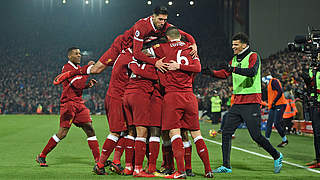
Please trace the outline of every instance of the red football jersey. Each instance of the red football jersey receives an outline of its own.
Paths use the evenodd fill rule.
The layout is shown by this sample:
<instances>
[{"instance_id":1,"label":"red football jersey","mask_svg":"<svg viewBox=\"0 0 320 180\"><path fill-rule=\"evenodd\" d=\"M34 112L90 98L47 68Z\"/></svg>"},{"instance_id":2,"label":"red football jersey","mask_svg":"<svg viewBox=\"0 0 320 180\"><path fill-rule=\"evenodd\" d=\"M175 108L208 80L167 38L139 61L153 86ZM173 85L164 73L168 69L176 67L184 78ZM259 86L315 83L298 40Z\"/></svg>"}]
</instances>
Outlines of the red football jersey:
<instances>
[{"instance_id":1,"label":"red football jersey","mask_svg":"<svg viewBox=\"0 0 320 180\"><path fill-rule=\"evenodd\" d=\"M171 24L167 23L166 22L162 29L158 30L154 25L152 21L152 16L149 16L149 17L138 20L129 30L125 31L122 35L118 36L113 44L118 47L116 48L118 49L133 48L133 54L136 59L146 62L150 64L154 65L155 63L158 59L151 58L142 53L143 43L146 43L156 39L164 36L166 31L168 27L172 26ZM189 34L180 30L179 30L181 34L185 36L189 42L193 43L194 45L195 41L193 37ZM99 60L99 61L103 62L107 61L108 57L103 55ZM107 63L111 63L113 62L109 62Z\"/></svg>"},{"instance_id":2,"label":"red football jersey","mask_svg":"<svg viewBox=\"0 0 320 180\"><path fill-rule=\"evenodd\" d=\"M136 60L132 61L128 64L129 69L132 71L129 82L126 88L125 94L136 93L151 93L154 89L154 80L158 80L158 76L156 72L155 67L151 65L143 63L144 64L139 64Z\"/></svg>"},{"instance_id":3,"label":"red football jersey","mask_svg":"<svg viewBox=\"0 0 320 180\"><path fill-rule=\"evenodd\" d=\"M191 49L189 47L191 43L180 41L172 41L170 42L156 45L152 47L152 48L155 53L157 57L166 57L163 62L168 63L172 60L177 61L180 65L180 69L173 71L168 71L165 73L158 72L159 78L160 78L160 82L165 88L165 92L174 91L192 91L192 84L194 80L195 74L201 71L201 66L200 61L198 57L193 58L190 54Z\"/></svg>"},{"instance_id":4,"label":"red football jersey","mask_svg":"<svg viewBox=\"0 0 320 180\"><path fill-rule=\"evenodd\" d=\"M82 98L83 89L86 87L86 82L89 76L87 75L78 75L68 79L62 83L63 87L63 91L60 100L60 102L63 103L70 101L78 102L80 103L84 103L84 102ZM69 71L76 70L74 69L82 68L80 67L82 66L73 64L71 61L67 61L69 62L65 64L62 69L62 73Z\"/></svg>"},{"instance_id":5,"label":"red football jersey","mask_svg":"<svg viewBox=\"0 0 320 180\"><path fill-rule=\"evenodd\" d=\"M128 68L128 63L132 60L133 54L126 50L125 52L120 54L120 55L113 65L113 67L108 89L107 94L109 96L120 99L123 97L125 90L126 87L129 81Z\"/></svg>"}]
</instances>

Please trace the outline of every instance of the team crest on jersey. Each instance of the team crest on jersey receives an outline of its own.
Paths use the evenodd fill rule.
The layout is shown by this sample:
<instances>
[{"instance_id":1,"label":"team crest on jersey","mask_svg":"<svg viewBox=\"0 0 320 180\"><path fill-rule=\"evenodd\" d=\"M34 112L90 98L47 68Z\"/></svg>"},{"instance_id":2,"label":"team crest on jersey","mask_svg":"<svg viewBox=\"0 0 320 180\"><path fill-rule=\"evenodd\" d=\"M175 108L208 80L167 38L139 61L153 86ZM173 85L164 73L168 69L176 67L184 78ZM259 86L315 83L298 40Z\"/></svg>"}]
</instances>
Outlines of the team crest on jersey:
<instances>
[{"instance_id":1,"label":"team crest on jersey","mask_svg":"<svg viewBox=\"0 0 320 180\"><path fill-rule=\"evenodd\" d=\"M136 29L135 36L138 37L140 36L140 32L137 30Z\"/></svg>"},{"instance_id":2,"label":"team crest on jersey","mask_svg":"<svg viewBox=\"0 0 320 180\"><path fill-rule=\"evenodd\" d=\"M156 44L152 47L155 48L161 47L160 46L160 44Z\"/></svg>"}]
</instances>

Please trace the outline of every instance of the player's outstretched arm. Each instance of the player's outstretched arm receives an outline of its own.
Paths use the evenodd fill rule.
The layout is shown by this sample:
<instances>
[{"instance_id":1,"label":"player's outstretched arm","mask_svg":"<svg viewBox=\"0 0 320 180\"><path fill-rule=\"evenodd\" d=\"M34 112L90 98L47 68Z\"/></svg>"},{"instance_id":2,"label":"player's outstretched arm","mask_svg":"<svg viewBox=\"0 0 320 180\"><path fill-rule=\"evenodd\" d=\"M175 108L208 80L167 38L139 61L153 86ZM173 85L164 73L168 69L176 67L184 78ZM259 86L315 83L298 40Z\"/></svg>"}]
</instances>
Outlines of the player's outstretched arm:
<instances>
[{"instance_id":1,"label":"player's outstretched arm","mask_svg":"<svg viewBox=\"0 0 320 180\"><path fill-rule=\"evenodd\" d=\"M107 68L107 66L99 61L96 61L98 62L94 64L90 69L90 74L99 74Z\"/></svg>"},{"instance_id":2,"label":"player's outstretched arm","mask_svg":"<svg viewBox=\"0 0 320 180\"><path fill-rule=\"evenodd\" d=\"M54 85L58 85L65 81L65 80L75 76L78 75L79 75L98 74L102 72L107 66L103 64L99 61L95 64L94 65L94 61L89 61L88 65L86 65L78 69L73 70L64 72L55 77L54 81L53 82Z\"/></svg>"}]
</instances>

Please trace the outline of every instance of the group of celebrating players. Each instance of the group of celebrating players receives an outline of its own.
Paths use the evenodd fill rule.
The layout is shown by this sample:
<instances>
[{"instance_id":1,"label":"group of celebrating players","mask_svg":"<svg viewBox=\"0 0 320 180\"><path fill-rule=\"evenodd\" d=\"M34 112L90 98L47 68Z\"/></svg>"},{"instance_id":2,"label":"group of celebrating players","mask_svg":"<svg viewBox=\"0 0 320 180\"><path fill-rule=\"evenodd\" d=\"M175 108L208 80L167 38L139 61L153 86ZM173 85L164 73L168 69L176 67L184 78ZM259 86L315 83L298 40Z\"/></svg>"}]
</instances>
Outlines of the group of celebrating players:
<instances>
[{"instance_id":1,"label":"group of celebrating players","mask_svg":"<svg viewBox=\"0 0 320 180\"><path fill-rule=\"evenodd\" d=\"M63 66L62 71L54 80L54 85L63 84L63 90L60 101L60 130L50 138L46 146L36 158L41 167L46 167L46 157L67 134L72 124L82 128L87 136L88 143L96 163L92 171L99 175L106 175L105 167L109 166L111 170L119 174L130 175L137 177L150 177L161 176L172 179L184 179L188 176L193 176L191 164L191 155L192 147L188 137L189 131L194 141L198 154L203 163L205 171L204 176L208 178L213 178L213 173L231 173L230 157L231 149L231 137L241 122L245 122L252 139L274 158L274 173L281 173L283 154L275 149L266 138L262 136L260 128L261 117L260 113L261 95L261 61L259 55L250 49L248 36L243 33L236 33L232 39L233 59L221 70L217 71L207 68L202 70L203 74L219 78L226 78L232 74L233 85L234 103L229 112L222 133L222 145L223 165L212 171L210 166L209 153L200 131L197 100L193 92L192 86L195 75L201 71L201 65L197 53L197 48L195 40L191 35L180 30L167 22L168 12L165 7L156 7L151 16L137 21L134 26L116 38L111 46L96 63L92 61L83 67L79 65L81 57L80 49L76 47L68 48L68 62ZM92 79L87 82L90 74L98 74L108 67L112 65L112 72L105 100L105 107L110 133L103 144L101 154L99 150L99 145L93 128L89 110L85 106L82 97L83 89L93 87L97 81ZM160 170L155 169L160 147L160 135L162 139L162 146L163 162ZM120 158L125 149L125 168L121 167ZM147 168L142 168L145 155L148 159ZM107 160L114 150L114 161ZM175 167L173 157L176 161L177 169Z\"/></svg>"},{"instance_id":2,"label":"group of celebrating players","mask_svg":"<svg viewBox=\"0 0 320 180\"><path fill-rule=\"evenodd\" d=\"M99 175L106 175L105 167L110 166L112 170L120 174L129 175L136 177L147 177L162 176L173 179L184 179L187 175L193 176L191 165L191 143L188 137L189 131L194 141L199 156L203 163L205 171L204 176L208 178L214 178L210 165L208 150L201 135L199 124L197 99L193 93L192 85L195 75L201 71L201 65L197 53L197 47L194 38L189 34L167 23L168 12L166 7L156 7L150 17L138 20L134 26L116 38L111 46L95 64L92 60L84 67L79 66L81 56L79 48L73 47L68 50L68 63L62 68L62 73L55 78L54 85L63 83L63 92L61 98L60 121L60 128L57 134L53 135L46 146L36 159L40 166L47 166L45 159L47 155L66 135L72 123L84 130L88 137L88 143L96 162L93 171ZM99 153L99 145L92 126L89 111L85 106L81 97L83 89L92 87L96 82L93 78L86 84L89 74L98 74L108 67L112 65L112 72L107 93L105 99L105 106L110 132L103 145L101 153ZM156 164L160 147L160 135L162 139L162 148L163 156L162 171L156 170ZM123 151L125 151L125 168L120 167L120 159ZM143 168L144 156L148 157L148 169ZM114 161L107 160L115 148ZM175 171L173 157L176 159L177 168Z\"/></svg>"}]
</instances>

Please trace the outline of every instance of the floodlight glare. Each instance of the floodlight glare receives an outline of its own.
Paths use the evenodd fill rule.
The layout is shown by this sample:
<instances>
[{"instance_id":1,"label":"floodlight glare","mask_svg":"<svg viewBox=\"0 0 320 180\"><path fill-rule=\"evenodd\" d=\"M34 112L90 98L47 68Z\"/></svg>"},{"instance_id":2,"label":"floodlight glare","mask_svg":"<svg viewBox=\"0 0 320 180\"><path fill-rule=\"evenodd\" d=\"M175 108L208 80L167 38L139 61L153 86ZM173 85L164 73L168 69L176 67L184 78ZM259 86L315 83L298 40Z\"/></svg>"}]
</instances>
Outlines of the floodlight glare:
<instances>
[{"instance_id":1,"label":"floodlight glare","mask_svg":"<svg viewBox=\"0 0 320 180\"><path fill-rule=\"evenodd\" d=\"M194 1L191 0L189 3L191 6L194 5Z\"/></svg>"},{"instance_id":2,"label":"floodlight glare","mask_svg":"<svg viewBox=\"0 0 320 180\"><path fill-rule=\"evenodd\" d=\"M105 4L109 4L109 0L105 0Z\"/></svg>"},{"instance_id":3,"label":"floodlight glare","mask_svg":"<svg viewBox=\"0 0 320 180\"><path fill-rule=\"evenodd\" d=\"M169 6L173 5L173 3L174 2L170 1L168 3Z\"/></svg>"},{"instance_id":4,"label":"floodlight glare","mask_svg":"<svg viewBox=\"0 0 320 180\"><path fill-rule=\"evenodd\" d=\"M66 0L62 0L62 3L65 4L66 4Z\"/></svg>"},{"instance_id":5,"label":"floodlight glare","mask_svg":"<svg viewBox=\"0 0 320 180\"><path fill-rule=\"evenodd\" d=\"M153 1L149 0L147 2L148 5L151 5L153 3L151 2Z\"/></svg>"},{"instance_id":6,"label":"floodlight glare","mask_svg":"<svg viewBox=\"0 0 320 180\"><path fill-rule=\"evenodd\" d=\"M85 4L89 4L89 1L87 0L85 2Z\"/></svg>"}]
</instances>

